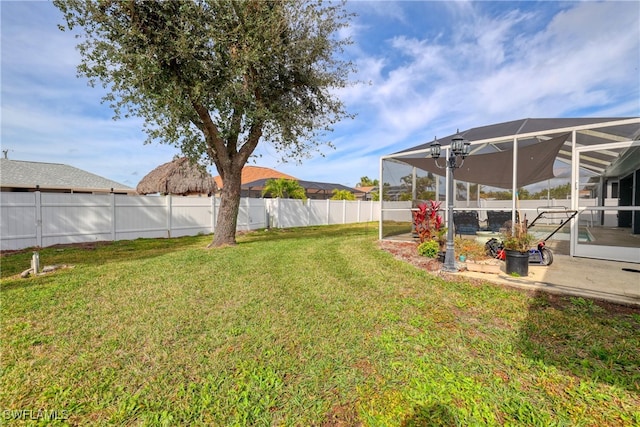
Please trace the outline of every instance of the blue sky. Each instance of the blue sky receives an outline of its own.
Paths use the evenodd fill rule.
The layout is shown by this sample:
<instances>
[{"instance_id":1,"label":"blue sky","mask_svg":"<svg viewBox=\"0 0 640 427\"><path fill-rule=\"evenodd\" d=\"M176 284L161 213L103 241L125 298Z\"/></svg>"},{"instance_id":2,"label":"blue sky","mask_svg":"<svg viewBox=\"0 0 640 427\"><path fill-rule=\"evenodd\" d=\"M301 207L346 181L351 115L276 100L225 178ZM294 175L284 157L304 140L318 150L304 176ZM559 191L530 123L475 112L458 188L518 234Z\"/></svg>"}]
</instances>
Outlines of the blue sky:
<instances>
[{"instance_id":1,"label":"blue sky","mask_svg":"<svg viewBox=\"0 0 640 427\"><path fill-rule=\"evenodd\" d=\"M359 72L351 79L366 82L338 92L356 119L339 123L329 137L336 148L321 147L324 156L316 155L300 164L281 162L281 157L268 144L259 147L256 165L275 168L304 180L355 185L361 176L377 177L380 157L459 130L528 117L640 117L640 2L581 2L351 1L347 6L358 14L346 32L354 41L345 54L357 64ZM112 111L100 102L105 91L89 87L85 78L76 78L76 66L81 60L72 35L58 30L62 15L50 2L0 2L1 25L1 144L10 159L66 163L133 187L152 169L179 154L174 147L157 143L145 145L141 119L112 120Z\"/></svg>"}]
</instances>

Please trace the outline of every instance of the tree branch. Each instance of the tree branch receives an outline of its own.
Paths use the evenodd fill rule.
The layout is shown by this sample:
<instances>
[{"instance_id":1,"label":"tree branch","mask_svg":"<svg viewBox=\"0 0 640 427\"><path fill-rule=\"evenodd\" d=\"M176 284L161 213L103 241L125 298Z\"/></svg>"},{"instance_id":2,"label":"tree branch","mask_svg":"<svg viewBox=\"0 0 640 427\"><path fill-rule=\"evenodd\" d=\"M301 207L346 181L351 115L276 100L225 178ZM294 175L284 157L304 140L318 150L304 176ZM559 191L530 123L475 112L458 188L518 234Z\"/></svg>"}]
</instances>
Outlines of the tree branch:
<instances>
[{"instance_id":1,"label":"tree branch","mask_svg":"<svg viewBox=\"0 0 640 427\"><path fill-rule=\"evenodd\" d=\"M235 108L232 115L229 140L227 144L227 150L228 154L232 157L237 153L237 149L238 139L241 131L242 115L242 108Z\"/></svg>"},{"instance_id":2,"label":"tree branch","mask_svg":"<svg viewBox=\"0 0 640 427\"><path fill-rule=\"evenodd\" d=\"M238 153L238 159L241 165L245 164L257 146L263 131L262 129L264 124L263 120L256 120L251 126L249 134L247 138L247 142L241 147Z\"/></svg>"},{"instance_id":3,"label":"tree branch","mask_svg":"<svg viewBox=\"0 0 640 427\"><path fill-rule=\"evenodd\" d=\"M226 152L224 140L220 136L217 126L213 122L207 108L198 102L192 100L191 103L202 123L204 133L207 144L207 151L211 158L216 163L217 167L219 163L223 166L230 160ZM220 158L220 156L225 156L224 158Z\"/></svg>"}]
</instances>

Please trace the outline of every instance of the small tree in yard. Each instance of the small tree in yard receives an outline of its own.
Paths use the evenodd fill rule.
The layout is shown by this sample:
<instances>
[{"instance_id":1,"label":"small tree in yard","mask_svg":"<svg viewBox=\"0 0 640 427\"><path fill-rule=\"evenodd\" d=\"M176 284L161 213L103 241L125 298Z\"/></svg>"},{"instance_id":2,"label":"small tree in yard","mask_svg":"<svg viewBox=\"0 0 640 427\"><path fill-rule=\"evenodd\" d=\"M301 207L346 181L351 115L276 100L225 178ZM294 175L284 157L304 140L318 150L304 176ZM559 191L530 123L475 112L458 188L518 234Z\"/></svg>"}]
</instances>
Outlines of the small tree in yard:
<instances>
[{"instance_id":1,"label":"small tree in yard","mask_svg":"<svg viewBox=\"0 0 640 427\"><path fill-rule=\"evenodd\" d=\"M348 190L344 189L333 189L332 194L331 200L347 200L352 201L356 200L356 198L354 194Z\"/></svg>"},{"instance_id":2,"label":"small tree in yard","mask_svg":"<svg viewBox=\"0 0 640 427\"><path fill-rule=\"evenodd\" d=\"M83 29L78 47L83 59L77 70L93 85L99 82L110 91L105 97L115 112L115 118L133 116L144 117L148 141L159 141L177 146L191 161L214 164L223 182L220 207L212 246L234 244L241 189L241 172L261 140L269 143L287 159L299 160L321 144L320 140L336 122L348 116L341 101L335 97L335 89L347 86L352 63L335 58L350 40L337 38L336 33L348 24L350 16L345 12L344 3L323 4L312 0L200 0L178 1L106 0L55 0L54 4L63 12L67 29Z\"/></svg>"},{"instance_id":3,"label":"small tree in yard","mask_svg":"<svg viewBox=\"0 0 640 427\"><path fill-rule=\"evenodd\" d=\"M306 200L306 194L305 190L297 181L284 178L280 178L276 179L270 179L266 181L265 186L262 192L263 196L267 194L274 198L286 198Z\"/></svg>"}]
</instances>

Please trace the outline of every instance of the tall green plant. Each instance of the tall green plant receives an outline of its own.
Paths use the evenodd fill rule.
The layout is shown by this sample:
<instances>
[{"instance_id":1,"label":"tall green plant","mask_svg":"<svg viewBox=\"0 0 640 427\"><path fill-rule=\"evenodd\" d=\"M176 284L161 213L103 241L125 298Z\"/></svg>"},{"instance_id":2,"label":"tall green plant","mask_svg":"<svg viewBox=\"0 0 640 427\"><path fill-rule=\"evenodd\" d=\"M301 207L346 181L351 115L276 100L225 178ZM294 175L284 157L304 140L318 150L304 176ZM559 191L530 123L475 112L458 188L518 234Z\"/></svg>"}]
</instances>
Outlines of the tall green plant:
<instances>
[{"instance_id":1,"label":"tall green plant","mask_svg":"<svg viewBox=\"0 0 640 427\"><path fill-rule=\"evenodd\" d=\"M332 194L331 200L348 200L352 201L356 199L355 195L351 192L345 189L334 189L332 192L333 196Z\"/></svg>"},{"instance_id":2,"label":"tall green plant","mask_svg":"<svg viewBox=\"0 0 640 427\"><path fill-rule=\"evenodd\" d=\"M285 198L306 200L307 199L305 190L297 181L284 178L280 178L276 179L271 179L267 180L263 189L262 196L269 195L274 198Z\"/></svg>"}]
</instances>

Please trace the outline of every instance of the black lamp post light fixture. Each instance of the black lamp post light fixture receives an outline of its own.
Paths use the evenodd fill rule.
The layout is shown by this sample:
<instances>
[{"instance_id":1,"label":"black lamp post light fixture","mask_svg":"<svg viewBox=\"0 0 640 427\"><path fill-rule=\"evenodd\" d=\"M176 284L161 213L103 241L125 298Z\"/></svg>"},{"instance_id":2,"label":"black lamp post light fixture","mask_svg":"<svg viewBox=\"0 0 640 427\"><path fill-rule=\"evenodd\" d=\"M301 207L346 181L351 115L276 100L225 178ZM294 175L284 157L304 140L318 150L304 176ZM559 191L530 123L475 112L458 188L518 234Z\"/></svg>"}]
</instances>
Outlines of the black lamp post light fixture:
<instances>
[{"instance_id":1,"label":"black lamp post light fixture","mask_svg":"<svg viewBox=\"0 0 640 427\"><path fill-rule=\"evenodd\" d=\"M434 136L434 142L430 146L431 152L431 156L435 161L436 166L440 169L449 169L450 173L448 181L448 192L449 196L447 209L448 221L446 250L443 270L447 272L457 272L458 270L455 264L453 214L455 197L453 184L454 180L454 170L463 166L465 158L470 154L470 142L462 137L457 129L456 135L452 138L445 166L441 166L438 162L441 152L441 145Z\"/></svg>"}]
</instances>

